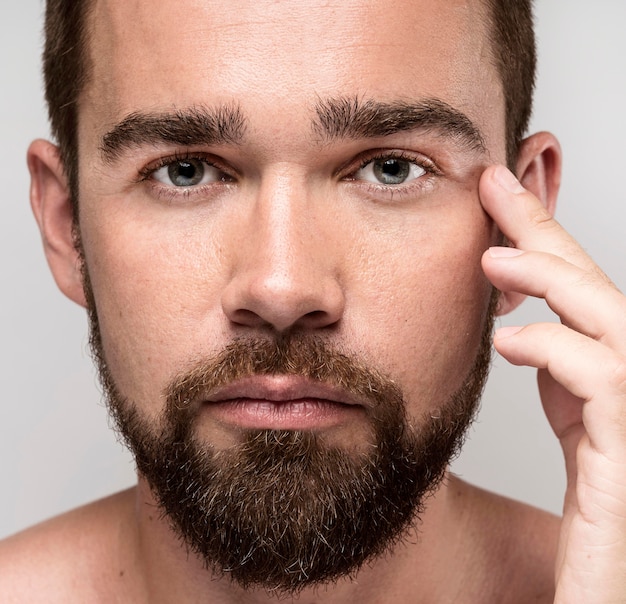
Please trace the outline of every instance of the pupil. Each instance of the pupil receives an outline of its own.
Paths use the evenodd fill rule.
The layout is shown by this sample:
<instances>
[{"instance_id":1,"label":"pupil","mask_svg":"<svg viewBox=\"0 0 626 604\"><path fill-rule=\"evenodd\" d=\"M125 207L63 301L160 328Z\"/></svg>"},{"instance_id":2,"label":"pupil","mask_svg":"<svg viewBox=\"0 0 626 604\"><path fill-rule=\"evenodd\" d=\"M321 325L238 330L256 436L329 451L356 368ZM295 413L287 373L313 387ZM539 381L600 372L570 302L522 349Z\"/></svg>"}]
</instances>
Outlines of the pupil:
<instances>
[{"instance_id":1,"label":"pupil","mask_svg":"<svg viewBox=\"0 0 626 604\"><path fill-rule=\"evenodd\" d=\"M384 171L388 174L393 176L397 176L400 171L400 167L397 161L393 160L386 160L384 163Z\"/></svg>"},{"instance_id":2,"label":"pupil","mask_svg":"<svg viewBox=\"0 0 626 604\"><path fill-rule=\"evenodd\" d=\"M377 178L385 184L399 184L405 181L409 174L410 170L410 166L409 162L396 159L385 159L387 160L376 162L374 165L374 171Z\"/></svg>"},{"instance_id":3,"label":"pupil","mask_svg":"<svg viewBox=\"0 0 626 604\"><path fill-rule=\"evenodd\" d=\"M191 163L187 162L181 162L179 165L179 175L186 179L192 179L195 173L195 167Z\"/></svg>"},{"instance_id":4,"label":"pupil","mask_svg":"<svg viewBox=\"0 0 626 604\"><path fill-rule=\"evenodd\" d=\"M195 160L180 160L170 165L168 169L169 176L173 184L180 186L193 186L197 184L202 180L204 171L202 162Z\"/></svg>"}]
</instances>

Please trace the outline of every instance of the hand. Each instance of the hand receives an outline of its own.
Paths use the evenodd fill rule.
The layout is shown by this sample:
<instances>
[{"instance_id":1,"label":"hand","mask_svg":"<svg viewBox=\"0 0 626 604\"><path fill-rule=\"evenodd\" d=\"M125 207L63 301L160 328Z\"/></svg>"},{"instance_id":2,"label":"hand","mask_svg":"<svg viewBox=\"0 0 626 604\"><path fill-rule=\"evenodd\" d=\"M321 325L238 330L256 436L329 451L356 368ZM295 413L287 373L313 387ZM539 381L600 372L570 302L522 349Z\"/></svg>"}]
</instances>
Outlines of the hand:
<instances>
[{"instance_id":1,"label":"hand","mask_svg":"<svg viewBox=\"0 0 626 604\"><path fill-rule=\"evenodd\" d=\"M602 604L626 602L626 299L567 232L555 221L537 198L522 187L507 169L493 166L486 170L480 182L480 196L484 208L511 243L514 248L492 248L483 255L483 269L492 283L503 292L514 292L543 298L561 319L561 323L532 324L522 328L505 327L495 332L494 343L497 351L511 363L537 367L540 393L546 415L563 449L567 474L567 486L556 570L556 604Z\"/></svg>"}]
</instances>

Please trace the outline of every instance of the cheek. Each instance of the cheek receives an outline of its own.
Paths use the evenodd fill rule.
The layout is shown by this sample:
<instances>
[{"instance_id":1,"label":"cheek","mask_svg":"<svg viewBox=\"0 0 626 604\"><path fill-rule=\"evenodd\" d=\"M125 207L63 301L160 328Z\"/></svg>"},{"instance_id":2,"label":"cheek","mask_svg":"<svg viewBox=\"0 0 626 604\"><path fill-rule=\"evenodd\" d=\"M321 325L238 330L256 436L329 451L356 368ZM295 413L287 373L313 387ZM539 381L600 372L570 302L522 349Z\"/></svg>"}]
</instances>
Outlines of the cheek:
<instances>
[{"instance_id":1,"label":"cheek","mask_svg":"<svg viewBox=\"0 0 626 604\"><path fill-rule=\"evenodd\" d=\"M365 303L358 323L367 326L366 349L364 353L384 371L393 376L403 388L408 399L418 401L443 401L460 387L472 365L480 343L491 296L492 288L481 270L480 260L483 253L494 241L495 229L476 202L474 210L451 213L435 224L423 219L420 224L400 229L387 240L395 242L392 247L388 245L379 266L363 267L371 286L363 285Z\"/></svg>"},{"instance_id":2,"label":"cheek","mask_svg":"<svg viewBox=\"0 0 626 604\"><path fill-rule=\"evenodd\" d=\"M460 386L476 353L491 289L480 268L480 257L492 239L492 227L477 203L463 202L418 210L413 216L402 213L364 215L354 212L333 221L327 253L334 254L346 299L346 309L337 336L349 352L355 351L372 360L373 364L394 377L414 400L439 400ZM239 246L236 233L228 230L225 223L197 213L179 214L174 220L169 212L150 214L104 201L90 207L108 206L107 212L84 213L80 218L85 252L99 315L105 356L120 391L133 400L141 401L156 414L161 405L161 390L174 373L198 356L212 353L233 336L221 306L221 294L232 275L230 258L233 246ZM355 225L347 231L337 232L336 223ZM347 256L337 250L352 250Z\"/></svg>"},{"instance_id":3,"label":"cheek","mask_svg":"<svg viewBox=\"0 0 626 604\"><path fill-rule=\"evenodd\" d=\"M205 354L215 342L224 339L219 335L223 319L217 311L219 306L216 292L222 288L223 273L219 247L208 243L216 239L204 228L202 233L191 223L173 224L171 219L162 223L157 219L149 221L126 212L123 220L102 216L93 221L88 218L81 222L86 259L97 308L105 357L119 390L131 399L153 401L160 396L162 388L183 363L189 362L190 350Z\"/></svg>"}]
</instances>

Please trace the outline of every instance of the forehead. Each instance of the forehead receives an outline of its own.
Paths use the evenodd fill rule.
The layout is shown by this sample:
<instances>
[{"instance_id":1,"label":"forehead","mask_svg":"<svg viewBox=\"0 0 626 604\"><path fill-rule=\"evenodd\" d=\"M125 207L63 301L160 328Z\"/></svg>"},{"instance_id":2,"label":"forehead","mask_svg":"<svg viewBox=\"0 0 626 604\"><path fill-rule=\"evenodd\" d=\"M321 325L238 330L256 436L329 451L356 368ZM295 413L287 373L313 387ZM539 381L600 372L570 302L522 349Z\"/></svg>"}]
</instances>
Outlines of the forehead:
<instances>
[{"instance_id":1,"label":"forehead","mask_svg":"<svg viewBox=\"0 0 626 604\"><path fill-rule=\"evenodd\" d=\"M318 98L365 96L382 100L397 99L441 98L482 123L480 112L499 113L501 102L498 80L491 58L488 20L482 0L332 0L232 0L227 3L210 0L97 0L91 18L91 53L93 76L84 98L88 107L97 113L101 121L114 122L134 111L221 103L235 101L246 111L264 114L267 121L314 104Z\"/></svg>"}]
</instances>

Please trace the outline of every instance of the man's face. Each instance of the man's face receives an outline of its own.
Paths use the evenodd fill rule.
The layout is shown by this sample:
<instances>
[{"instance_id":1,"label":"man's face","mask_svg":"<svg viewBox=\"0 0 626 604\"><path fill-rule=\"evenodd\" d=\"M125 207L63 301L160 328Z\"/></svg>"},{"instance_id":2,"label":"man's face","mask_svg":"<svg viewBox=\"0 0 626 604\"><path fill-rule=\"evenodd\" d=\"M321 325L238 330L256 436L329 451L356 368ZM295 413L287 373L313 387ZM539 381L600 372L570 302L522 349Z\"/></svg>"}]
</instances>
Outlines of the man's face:
<instances>
[{"instance_id":1,"label":"man's face","mask_svg":"<svg viewBox=\"0 0 626 604\"><path fill-rule=\"evenodd\" d=\"M153 2L98 0L92 18L93 77L80 102L79 148L80 235L99 323L104 359L119 398L131 403L144 424L162 423L172 382L236 342L315 341L370 368L401 390L408 426L419 428L425 418L435 416L462 389L475 362L487 318L491 290L480 269L479 256L498 236L478 201L477 182L486 164L505 161L503 100L491 57L485 16L480 2L418 0L377 3L347 0L338 3L254 1L224 4L197 0ZM297 431L317 437L327 446L362 455L373 445L371 415L359 389L334 385L325 390L281 366L279 374L238 378L211 392L204 381L179 403L194 408L193 437L218 452L239 444L248 430Z\"/></svg>"}]
</instances>

